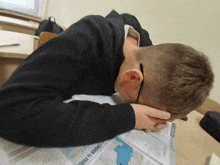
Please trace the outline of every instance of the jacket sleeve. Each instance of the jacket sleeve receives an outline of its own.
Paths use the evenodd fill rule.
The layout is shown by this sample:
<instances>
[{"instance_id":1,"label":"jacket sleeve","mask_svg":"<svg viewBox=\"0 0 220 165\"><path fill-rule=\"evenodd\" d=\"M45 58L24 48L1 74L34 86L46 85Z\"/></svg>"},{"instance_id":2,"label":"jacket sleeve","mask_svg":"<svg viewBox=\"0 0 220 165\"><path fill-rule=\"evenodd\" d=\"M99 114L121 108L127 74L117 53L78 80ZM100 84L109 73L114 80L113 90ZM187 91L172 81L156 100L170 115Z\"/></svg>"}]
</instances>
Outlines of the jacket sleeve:
<instances>
[{"instance_id":1,"label":"jacket sleeve","mask_svg":"<svg viewBox=\"0 0 220 165\"><path fill-rule=\"evenodd\" d=\"M82 89L88 92L102 91L108 81L107 76L111 77L110 73L103 70L112 65L105 65L102 69L95 67L100 63L111 60L102 55L112 52L113 46L109 46L110 40L104 33L111 33L111 29L108 31L109 24L103 24L104 18L94 17L88 17L81 21L75 24L55 38L49 41L40 47L19 66L7 81L0 90L0 136L13 142L30 146L45 147L67 147L91 144L113 138L119 134L133 129L135 125L135 117L134 112L130 104L122 104L113 106L108 104L102 104L86 101L74 101L69 104L62 102L74 94L83 93ZM100 78L103 84L96 84ZM93 87L87 84L92 81ZM107 50L102 48L108 46ZM102 41L106 44L103 46ZM119 41L116 38L115 42ZM103 37L99 37L103 34Z\"/></svg>"},{"instance_id":2,"label":"jacket sleeve","mask_svg":"<svg viewBox=\"0 0 220 165\"><path fill-rule=\"evenodd\" d=\"M1 125L0 133L1 137L16 143L29 146L44 147L67 147L85 145L104 141L113 138L119 134L130 130L134 128L134 112L132 108L129 104L123 104L114 106L107 104L102 104L86 101L74 101L67 104L62 102L64 101L60 96L55 98L42 98L26 101L22 104L17 104L6 109L1 109L0 117Z\"/></svg>"}]
</instances>

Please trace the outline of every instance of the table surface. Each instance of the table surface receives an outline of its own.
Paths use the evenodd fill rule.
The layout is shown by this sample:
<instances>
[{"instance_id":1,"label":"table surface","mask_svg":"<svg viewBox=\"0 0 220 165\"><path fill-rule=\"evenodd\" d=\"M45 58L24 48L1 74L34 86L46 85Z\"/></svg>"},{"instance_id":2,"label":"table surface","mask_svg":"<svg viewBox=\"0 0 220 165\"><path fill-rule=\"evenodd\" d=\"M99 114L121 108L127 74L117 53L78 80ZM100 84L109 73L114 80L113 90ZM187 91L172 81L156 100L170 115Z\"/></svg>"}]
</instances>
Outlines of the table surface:
<instances>
[{"instance_id":1,"label":"table surface","mask_svg":"<svg viewBox=\"0 0 220 165\"><path fill-rule=\"evenodd\" d=\"M176 165L206 165L209 161L210 158L213 152L216 156L220 157L220 143L211 136L204 130L200 127L199 122L203 117L205 115L203 115L196 111L192 111L187 117L188 117L188 121L176 120L174 122L176 126L174 144L175 149Z\"/></svg>"},{"instance_id":2,"label":"table surface","mask_svg":"<svg viewBox=\"0 0 220 165\"><path fill-rule=\"evenodd\" d=\"M13 32L8 31L0 30L0 45L2 45L18 43L21 45L19 46L14 46L0 47L0 57L11 58L17 58L24 59L33 52L35 45L34 39L38 37L34 37L36 36L21 33Z\"/></svg>"},{"instance_id":3,"label":"table surface","mask_svg":"<svg viewBox=\"0 0 220 165\"><path fill-rule=\"evenodd\" d=\"M38 23L27 21L22 20L14 18L4 16L0 16L0 23L3 24L8 24L16 26L18 26L31 29L36 30L38 28L39 24L40 23Z\"/></svg>"}]
</instances>

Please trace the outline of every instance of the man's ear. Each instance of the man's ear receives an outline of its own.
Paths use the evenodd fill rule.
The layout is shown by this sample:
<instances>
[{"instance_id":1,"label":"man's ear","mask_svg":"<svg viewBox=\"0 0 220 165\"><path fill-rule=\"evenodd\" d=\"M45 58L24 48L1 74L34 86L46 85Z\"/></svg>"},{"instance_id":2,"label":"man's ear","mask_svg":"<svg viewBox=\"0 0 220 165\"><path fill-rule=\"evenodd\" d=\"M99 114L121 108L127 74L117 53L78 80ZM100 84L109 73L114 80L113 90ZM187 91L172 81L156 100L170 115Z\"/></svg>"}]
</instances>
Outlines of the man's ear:
<instances>
[{"instance_id":1,"label":"man's ear","mask_svg":"<svg viewBox=\"0 0 220 165\"><path fill-rule=\"evenodd\" d=\"M136 69L130 69L126 71L123 76L123 81L136 81L137 83L141 83L143 80L143 75L140 70Z\"/></svg>"}]
</instances>

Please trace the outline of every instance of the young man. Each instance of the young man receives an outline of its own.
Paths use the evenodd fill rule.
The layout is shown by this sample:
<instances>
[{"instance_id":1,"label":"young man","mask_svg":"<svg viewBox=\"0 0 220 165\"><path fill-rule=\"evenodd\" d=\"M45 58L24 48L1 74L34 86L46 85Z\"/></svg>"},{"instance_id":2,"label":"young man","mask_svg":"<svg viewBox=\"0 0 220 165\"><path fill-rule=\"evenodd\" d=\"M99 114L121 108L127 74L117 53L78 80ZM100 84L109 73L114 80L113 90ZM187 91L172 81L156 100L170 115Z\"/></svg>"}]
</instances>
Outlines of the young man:
<instances>
[{"instance_id":1,"label":"young man","mask_svg":"<svg viewBox=\"0 0 220 165\"><path fill-rule=\"evenodd\" d=\"M165 68L160 64L152 67L147 60L142 60L145 53L149 61L156 62L166 57L161 55L164 49L157 46L151 46L152 44L148 34L140 25L136 18L128 14L119 15L117 12L113 11L106 17L96 16L88 16L73 24L69 28L53 39L49 41L40 47L27 58L15 71L5 83L0 90L0 136L11 141L21 144L42 147L65 147L85 145L102 141L113 138L120 134L135 128L149 131L166 127L165 126L171 115L167 112L171 108L171 114L175 113L169 103L165 106L166 101L160 98L160 93L166 94L166 90L171 97L169 85L165 86L159 90L165 84L170 82L161 79L163 69L168 70L173 68ZM74 101L67 104L63 102L75 94L102 95L112 95L115 91L119 91L123 98L130 102L113 106L106 104L101 105L97 103L86 101ZM208 95L212 81L211 79L209 83L202 86L207 90L204 97ZM201 63L205 68L211 67L205 63ZM176 96L169 99L171 103ZM203 97L198 104L202 103ZM168 78L173 76L167 74ZM207 74L212 74L210 70Z\"/></svg>"}]
</instances>

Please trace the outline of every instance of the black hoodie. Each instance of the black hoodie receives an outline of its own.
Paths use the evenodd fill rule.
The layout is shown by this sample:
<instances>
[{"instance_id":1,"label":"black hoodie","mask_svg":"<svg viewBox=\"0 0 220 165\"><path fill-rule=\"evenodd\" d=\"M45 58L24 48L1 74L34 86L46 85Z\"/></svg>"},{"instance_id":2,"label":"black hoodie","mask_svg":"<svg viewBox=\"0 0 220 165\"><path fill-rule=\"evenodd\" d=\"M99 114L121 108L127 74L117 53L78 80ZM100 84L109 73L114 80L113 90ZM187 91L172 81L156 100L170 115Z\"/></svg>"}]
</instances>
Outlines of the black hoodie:
<instances>
[{"instance_id":1,"label":"black hoodie","mask_svg":"<svg viewBox=\"0 0 220 165\"><path fill-rule=\"evenodd\" d=\"M152 45L151 41L147 32L140 25L138 21L135 17L128 14L119 15L116 11L112 11L109 15L105 17L94 15L87 16L72 25L56 37L48 41L27 57L24 61L13 73L0 89L0 136L13 142L29 146L46 147L68 147L84 145L95 143L113 138L117 135L133 129L135 126L135 114L130 104L122 104L113 106L108 104L102 104L86 101L73 101L67 104L63 102L75 94L110 95L114 94L114 84L118 74L120 66L124 59L123 51L124 35L124 25L128 24L134 27L141 35L140 46Z\"/></svg>"}]
</instances>

